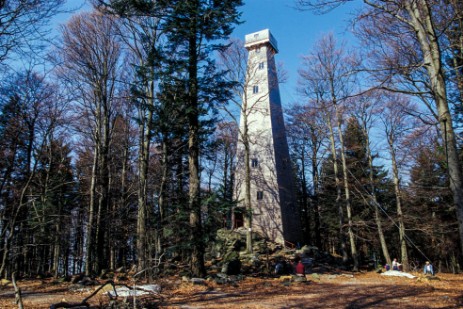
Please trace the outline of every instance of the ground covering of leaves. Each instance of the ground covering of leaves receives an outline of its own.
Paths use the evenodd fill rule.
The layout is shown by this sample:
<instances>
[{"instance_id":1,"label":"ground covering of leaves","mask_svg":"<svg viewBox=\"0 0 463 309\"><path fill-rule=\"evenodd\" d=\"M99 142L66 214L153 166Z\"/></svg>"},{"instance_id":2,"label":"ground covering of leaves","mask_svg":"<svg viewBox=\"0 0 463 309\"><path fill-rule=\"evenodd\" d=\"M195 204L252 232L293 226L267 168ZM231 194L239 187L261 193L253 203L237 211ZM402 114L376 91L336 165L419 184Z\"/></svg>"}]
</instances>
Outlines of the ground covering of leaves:
<instances>
[{"instance_id":1,"label":"ground covering of leaves","mask_svg":"<svg viewBox=\"0 0 463 309\"><path fill-rule=\"evenodd\" d=\"M320 273L306 275L307 282L295 282L294 277L286 276L276 278L247 276L240 279L222 283L210 279L198 284L183 280L179 277L160 278L156 283L162 285L162 293L155 295L140 296L135 299L116 299L112 308L134 308L134 300L136 308L254 308L421 308L463 308L463 275L447 274L438 274L434 277L428 277L415 273L418 277L414 279L386 276L373 272L349 273L343 272ZM80 302L98 288L100 285L77 287L69 282L58 282L52 279L44 280L18 280L22 293L24 308L48 308L53 304L60 302ZM0 288L0 308L19 308L14 302L14 290L10 283ZM106 291L112 287L108 286L90 299L89 303L96 308L106 308L110 302ZM116 284L126 284L130 286L134 283L129 281L123 282L116 282Z\"/></svg>"}]
</instances>

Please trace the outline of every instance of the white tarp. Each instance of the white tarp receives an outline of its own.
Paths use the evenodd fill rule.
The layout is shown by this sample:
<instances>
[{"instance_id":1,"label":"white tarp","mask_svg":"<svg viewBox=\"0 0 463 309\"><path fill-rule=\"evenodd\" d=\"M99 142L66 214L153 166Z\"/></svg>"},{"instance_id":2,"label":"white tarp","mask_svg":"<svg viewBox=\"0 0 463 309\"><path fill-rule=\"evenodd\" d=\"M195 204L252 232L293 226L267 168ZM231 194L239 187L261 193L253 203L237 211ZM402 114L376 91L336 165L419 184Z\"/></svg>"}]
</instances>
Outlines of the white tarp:
<instances>
[{"instance_id":1,"label":"white tarp","mask_svg":"<svg viewBox=\"0 0 463 309\"><path fill-rule=\"evenodd\" d=\"M410 274L405 272L394 270L391 270L381 273L381 275L390 276L397 276L411 278L416 278L416 276Z\"/></svg>"},{"instance_id":2,"label":"white tarp","mask_svg":"<svg viewBox=\"0 0 463 309\"><path fill-rule=\"evenodd\" d=\"M116 294L113 290L107 292L109 293L111 297L116 297L117 292L117 296L122 297L137 296L150 294L154 293L156 294L160 292L162 288L158 285L138 285L140 286L135 286L131 289L127 287L117 287L116 290Z\"/></svg>"}]
</instances>

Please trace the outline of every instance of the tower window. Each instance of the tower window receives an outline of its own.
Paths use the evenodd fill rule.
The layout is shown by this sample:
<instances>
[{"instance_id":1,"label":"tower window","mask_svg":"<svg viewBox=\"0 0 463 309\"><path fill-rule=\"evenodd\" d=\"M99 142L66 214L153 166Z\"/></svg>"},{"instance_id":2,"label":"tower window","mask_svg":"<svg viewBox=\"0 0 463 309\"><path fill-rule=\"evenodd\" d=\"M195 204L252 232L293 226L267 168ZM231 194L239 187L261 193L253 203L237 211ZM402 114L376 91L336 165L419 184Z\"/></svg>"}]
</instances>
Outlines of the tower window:
<instances>
[{"instance_id":1,"label":"tower window","mask_svg":"<svg viewBox=\"0 0 463 309\"><path fill-rule=\"evenodd\" d=\"M259 47L257 48L256 49L256 53L260 53L260 47Z\"/></svg>"},{"instance_id":2,"label":"tower window","mask_svg":"<svg viewBox=\"0 0 463 309\"><path fill-rule=\"evenodd\" d=\"M255 94L259 92L259 87L257 86L253 86L253 93Z\"/></svg>"},{"instance_id":3,"label":"tower window","mask_svg":"<svg viewBox=\"0 0 463 309\"><path fill-rule=\"evenodd\" d=\"M262 200L263 198L263 191L257 191L257 200Z\"/></svg>"},{"instance_id":4,"label":"tower window","mask_svg":"<svg viewBox=\"0 0 463 309\"><path fill-rule=\"evenodd\" d=\"M258 166L258 159L254 158L251 160L251 166L255 168L256 167Z\"/></svg>"},{"instance_id":5,"label":"tower window","mask_svg":"<svg viewBox=\"0 0 463 309\"><path fill-rule=\"evenodd\" d=\"M260 62L258 66L258 69L264 69L264 65L265 66L264 62Z\"/></svg>"}]
</instances>

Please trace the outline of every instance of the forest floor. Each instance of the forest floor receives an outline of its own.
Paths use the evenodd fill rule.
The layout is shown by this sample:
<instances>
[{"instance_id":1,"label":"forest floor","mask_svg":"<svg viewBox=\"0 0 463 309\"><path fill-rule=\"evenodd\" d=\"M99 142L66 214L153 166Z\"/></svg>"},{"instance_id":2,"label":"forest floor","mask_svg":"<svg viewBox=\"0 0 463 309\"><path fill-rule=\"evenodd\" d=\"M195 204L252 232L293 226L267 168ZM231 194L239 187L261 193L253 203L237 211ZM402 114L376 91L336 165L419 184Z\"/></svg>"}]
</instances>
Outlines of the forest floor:
<instances>
[{"instance_id":1,"label":"forest floor","mask_svg":"<svg viewBox=\"0 0 463 309\"><path fill-rule=\"evenodd\" d=\"M447 274L438 274L434 277L426 277L415 272L416 278L386 276L373 272L350 273L344 272L327 273L306 275L307 282L295 282L291 276L275 278L254 277L248 276L236 281L220 284L212 279L197 283L187 282L178 277L161 278L156 282L162 289L159 294L139 296L135 299L137 308L182 308L186 309L203 308L368 308L463 308L463 275ZM50 308L50 305L61 302L78 303L93 293L101 285L87 286L76 289L75 284L63 282L59 283L50 279L44 280L20 280L16 283L21 289L24 308ZM11 283L0 288L0 308L19 308L14 302L15 298L14 289ZM94 308L106 308L110 301L107 292L109 285L94 295L88 302ZM119 297L117 308L133 308L134 299L123 299ZM131 287L131 282L116 282L116 285L124 283Z\"/></svg>"}]
</instances>

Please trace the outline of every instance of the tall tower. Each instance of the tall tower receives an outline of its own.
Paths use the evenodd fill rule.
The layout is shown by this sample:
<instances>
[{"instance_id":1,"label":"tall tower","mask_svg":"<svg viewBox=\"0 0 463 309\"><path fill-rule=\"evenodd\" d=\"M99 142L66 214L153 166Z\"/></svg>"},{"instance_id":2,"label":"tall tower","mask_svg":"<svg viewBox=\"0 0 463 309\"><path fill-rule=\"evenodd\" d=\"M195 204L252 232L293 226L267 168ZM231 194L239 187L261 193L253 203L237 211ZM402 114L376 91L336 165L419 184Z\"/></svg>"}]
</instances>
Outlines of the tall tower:
<instances>
[{"instance_id":1,"label":"tall tower","mask_svg":"<svg viewBox=\"0 0 463 309\"><path fill-rule=\"evenodd\" d=\"M277 43L269 30L265 29L245 36L245 46L249 51L247 67L246 88L242 102L235 182L236 186L235 196L239 202L238 210L245 208L245 181L246 177L245 154L245 134L248 138L250 174L250 191L252 210L252 230L259 233L273 241L285 244L296 244L301 241L302 237L301 223L295 200L292 172L283 116L274 56L278 51ZM240 226L241 218L239 212L235 212L234 226Z\"/></svg>"}]
</instances>

